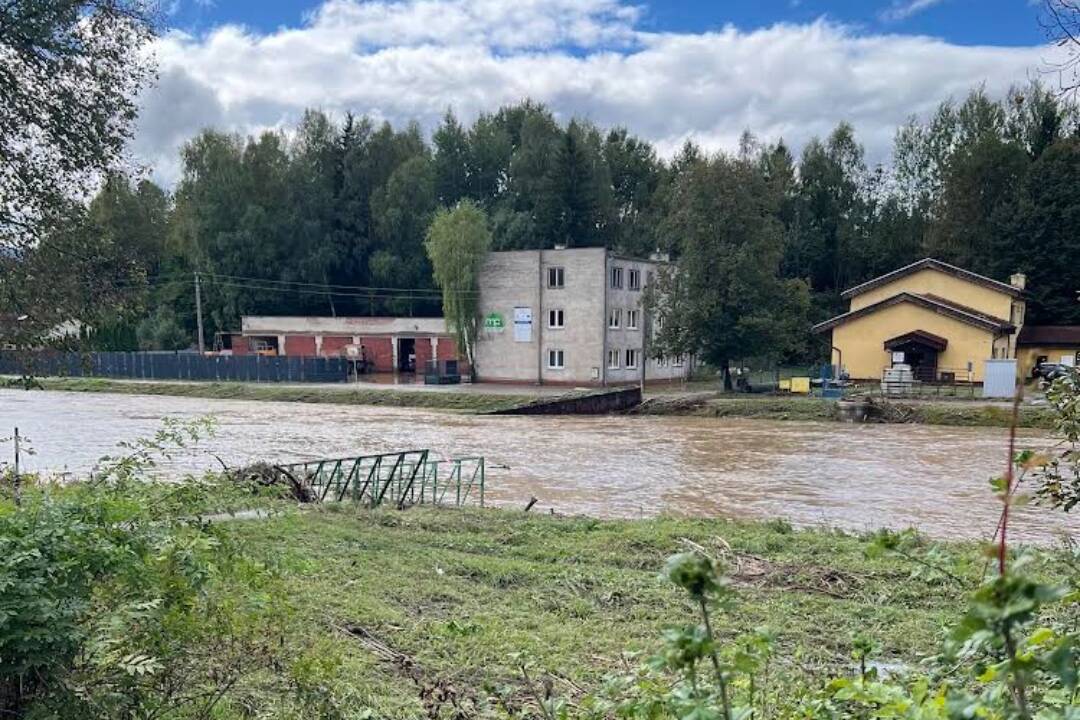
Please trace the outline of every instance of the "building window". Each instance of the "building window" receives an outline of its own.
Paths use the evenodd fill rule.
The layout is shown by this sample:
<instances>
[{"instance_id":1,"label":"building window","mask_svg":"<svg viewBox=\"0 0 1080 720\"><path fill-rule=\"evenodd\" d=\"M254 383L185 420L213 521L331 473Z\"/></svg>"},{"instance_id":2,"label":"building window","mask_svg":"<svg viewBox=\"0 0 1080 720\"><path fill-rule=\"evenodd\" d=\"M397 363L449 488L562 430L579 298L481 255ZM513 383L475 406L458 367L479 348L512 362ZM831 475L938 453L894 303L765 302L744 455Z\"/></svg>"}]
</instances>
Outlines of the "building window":
<instances>
[{"instance_id":1,"label":"building window","mask_svg":"<svg viewBox=\"0 0 1080 720\"><path fill-rule=\"evenodd\" d=\"M623 268L613 266L611 269L610 285L612 289L622 289L623 285Z\"/></svg>"},{"instance_id":2,"label":"building window","mask_svg":"<svg viewBox=\"0 0 1080 720\"><path fill-rule=\"evenodd\" d=\"M656 367L661 368L666 367L668 363L667 358L662 356L655 359L655 363Z\"/></svg>"},{"instance_id":3,"label":"building window","mask_svg":"<svg viewBox=\"0 0 1080 720\"><path fill-rule=\"evenodd\" d=\"M639 351L635 349L626 349L626 361L625 366L627 370L637 369L638 365L638 357Z\"/></svg>"},{"instance_id":4,"label":"building window","mask_svg":"<svg viewBox=\"0 0 1080 720\"><path fill-rule=\"evenodd\" d=\"M607 365L608 369L616 370L620 368L620 351L617 349L609 349L607 353Z\"/></svg>"},{"instance_id":5,"label":"building window","mask_svg":"<svg viewBox=\"0 0 1080 720\"><path fill-rule=\"evenodd\" d=\"M548 289L562 289L565 285L565 273L563 267L548 267Z\"/></svg>"},{"instance_id":6,"label":"building window","mask_svg":"<svg viewBox=\"0 0 1080 720\"><path fill-rule=\"evenodd\" d=\"M564 322L564 311L561 309L549 309L548 324L548 329L562 329L565 327Z\"/></svg>"},{"instance_id":7,"label":"building window","mask_svg":"<svg viewBox=\"0 0 1080 720\"><path fill-rule=\"evenodd\" d=\"M628 289L632 291L639 291L641 288L641 275L640 270L634 269L629 269L627 279L628 285Z\"/></svg>"},{"instance_id":8,"label":"building window","mask_svg":"<svg viewBox=\"0 0 1080 720\"><path fill-rule=\"evenodd\" d=\"M552 349L548 351L548 369L557 370L565 369L564 359L565 360L563 349Z\"/></svg>"},{"instance_id":9,"label":"building window","mask_svg":"<svg viewBox=\"0 0 1080 720\"><path fill-rule=\"evenodd\" d=\"M673 357L672 363L673 367L684 367L684 356L680 354Z\"/></svg>"},{"instance_id":10,"label":"building window","mask_svg":"<svg viewBox=\"0 0 1080 720\"><path fill-rule=\"evenodd\" d=\"M636 310L627 310L627 329L634 330L638 330L638 317L639 311L635 309Z\"/></svg>"},{"instance_id":11,"label":"building window","mask_svg":"<svg viewBox=\"0 0 1080 720\"><path fill-rule=\"evenodd\" d=\"M622 309L618 308L614 308L609 311L608 325L609 329L617 329L621 327L622 315Z\"/></svg>"},{"instance_id":12,"label":"building window","mask_svg":"<svg viewBox=\"0 0 1080 720\"><path fill-rule=\"evenodd\" d=\"M656 317L654 321L655 330L659 331L663 330L664 324L664 318L662 315Z\"/></svg>"}]
</instances>

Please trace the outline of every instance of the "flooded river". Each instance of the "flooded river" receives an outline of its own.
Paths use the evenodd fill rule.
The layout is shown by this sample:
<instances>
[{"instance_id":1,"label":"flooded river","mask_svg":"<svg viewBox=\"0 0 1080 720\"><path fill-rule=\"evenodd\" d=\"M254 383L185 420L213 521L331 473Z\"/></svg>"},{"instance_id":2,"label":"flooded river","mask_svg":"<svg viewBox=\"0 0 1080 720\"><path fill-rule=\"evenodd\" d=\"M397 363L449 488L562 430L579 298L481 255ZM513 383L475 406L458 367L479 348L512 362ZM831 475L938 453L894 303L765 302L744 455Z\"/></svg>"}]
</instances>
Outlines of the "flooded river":
<instances>
[{"instance_id":1,"label":"flooded river","mask_svg":"<svg viewBox=\"0 0 1080 720\"><path fill-rule=\"evenodd\" d=\"M1006 432L1000 429L869 425L671 417L478 417L420 410L179 398L10 391L0 390L0 437L17 424L37 452L25 461L30 468L83 473L123 440L153 434L163 417L194 418L210 413L218 419L218 433L191 452L172 460L172 472L218 467L214 453L231 465L257 460L286 461L422 448L444 457L484 455L493 467L487 475L488 500L494 504L523 507L532 495L539 499L536 510L613 517L637 517L661 514L758 518L784 517L799 525L828 525L854 529L915 526L935 536L981 538L992 534L1000 509L989 492L988 479L1004 469ZM1015 534L1022 539L1046 542L1063 531L1080 534L1080 520L1039 508L1024 508L1015 522ZM1041 447L1049 443L1045 434L1028 431L1021 435L1024 444Z\"/></svg>"}]
</instances>

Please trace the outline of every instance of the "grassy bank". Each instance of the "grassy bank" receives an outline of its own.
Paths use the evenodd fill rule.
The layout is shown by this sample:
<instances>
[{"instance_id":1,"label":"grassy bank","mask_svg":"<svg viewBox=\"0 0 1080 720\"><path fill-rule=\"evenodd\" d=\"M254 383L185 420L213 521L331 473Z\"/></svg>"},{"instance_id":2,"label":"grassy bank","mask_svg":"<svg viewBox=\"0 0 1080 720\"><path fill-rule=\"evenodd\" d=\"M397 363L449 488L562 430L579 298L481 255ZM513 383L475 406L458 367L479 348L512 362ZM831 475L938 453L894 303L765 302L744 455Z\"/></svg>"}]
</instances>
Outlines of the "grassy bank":
<instances>
[{"instance_id":1,"label":"grassy bank","mask_svg":"<svg viewBox=\"0 0 1080 720\"><path fill-rule=\"evenodd\" d=\"M685 398L657 398L643 406L641 413L661 415L691 415L711 417L740 417L778 420L833 421L839 420L836 403L831 400L809 397L784 397L762 396L718 397L714 394L699 394ZM875 422L915 423L956 426L1008 427L1011 422L1011 408L1000 405L963 401L927 401L909 402L897 401L877 401L882 411L874 414ZM1021 406L1019 416L1019 427L1052 429L1054 420L1052 412L1046 407Z\"/></svg>"},{"instance_id":2,"label":"grassy bank","mask_svg":"<svg viewBox=\"0 0 1080 720\"><path fill-rule=\"evenodd\" d=\"M486 412L511 408L534 400L534 396L467 392L405 391L389 389L358 388L354 385L344 385L340 387L305 387L301 386L230 382L177 382L131 381L97 378L41 378L36 381L46 390L76 392L174 396L216 399L224 399L402 407L439 409L472 412Z\"/></svg>"},{"instance_id":3,"label":"grassy bank","mask_svg":"<svg viewBox=\"0 0 1080 720\"><path fill-rule=\"evenodd\" d=\"M328 687L348 688L381 718L422 717L422 694L433 685L475 697L503 688L522 699L519 652L532 663L536 676L550 679L556 692L572 698L596 689L605 674L637 664L623 652L655 653L661 629L690 620L694 609L685 595L657 577L667 556L697 546L726 562L740 594L734 607L716 622L726 641L762 625L772 628L786 661L777 669L792 692L798 684L850 672L854 635L872 638L883 663L911 663L935 648L945 626L958 618L966 589L951 580L912 578L912 567L893 557L868 557L864 538L826 531L794 531L782 522L756 524L718 520L603 521L524 515L520 512L413 509L407 512L372 512L344 506L317 508L257 522L229 523L229 531L282 572L292 601L301 609L291 642L300 658L316 649L325 664ZM977 549L955 544L937 559L965 556L973 560L953 567L974 585L982 566Z\"/></svg>"}]
</instances>

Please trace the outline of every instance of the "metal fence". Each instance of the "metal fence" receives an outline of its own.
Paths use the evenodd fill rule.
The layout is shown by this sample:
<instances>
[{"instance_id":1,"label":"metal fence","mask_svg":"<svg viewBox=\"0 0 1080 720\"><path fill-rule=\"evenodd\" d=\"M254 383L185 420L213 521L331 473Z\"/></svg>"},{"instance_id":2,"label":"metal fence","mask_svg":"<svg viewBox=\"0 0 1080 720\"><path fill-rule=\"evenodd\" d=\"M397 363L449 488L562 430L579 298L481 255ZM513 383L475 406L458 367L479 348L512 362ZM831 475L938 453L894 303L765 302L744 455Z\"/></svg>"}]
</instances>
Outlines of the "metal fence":
<instances>
[{"instance_id":1,"label":"metal fence","mask_svg":"<svg viewBox=\"0 0 1080 720\"><path fill-rule=\"evenodd\" d=\"M240 381L249 382L347 382L349 378L349 359L343 358L240 356L205 356L189 352L9 352L0 352L0 374L28 374L41 376L99 377L153 380Z\"/></svg>"},{"instance_id":2,"label":"metal fence","mask_svg":"<svg viewBox=\"0 0 1080 720\"><path fill-rule=\"evenodd\" d=\"M484 507L486 465L483 457L471 457L446 460L431 460L428 449L322 460L275 466L275 470L289 475L292 480L310 487L318 501L350 501L376 508L385 503L400 506L423 504L462 506L474 502Z\"/></svg>"}]
</instances>

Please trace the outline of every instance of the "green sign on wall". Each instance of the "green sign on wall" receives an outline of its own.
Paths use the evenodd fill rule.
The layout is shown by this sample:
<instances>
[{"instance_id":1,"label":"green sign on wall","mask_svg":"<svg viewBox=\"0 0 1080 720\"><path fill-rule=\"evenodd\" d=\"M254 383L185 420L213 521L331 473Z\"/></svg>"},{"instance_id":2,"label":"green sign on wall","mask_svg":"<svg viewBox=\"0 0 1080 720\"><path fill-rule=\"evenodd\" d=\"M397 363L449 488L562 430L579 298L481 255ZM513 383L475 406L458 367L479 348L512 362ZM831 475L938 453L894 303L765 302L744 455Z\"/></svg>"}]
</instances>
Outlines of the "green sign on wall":
<instances>
[{"instance_id":1,"label":"green sign on wall","mask_svg":"<svg viewBox=\"0 0 1080 720\"><path fill-rule=\"evenodd\" d=\"M505 323L502 315L496 312L492 312L484 319L484 328L486 331L500 333L505 329Z\"/></svg>"}]
</instances>

